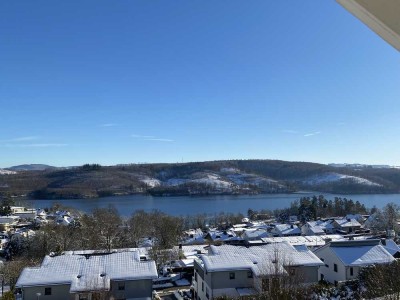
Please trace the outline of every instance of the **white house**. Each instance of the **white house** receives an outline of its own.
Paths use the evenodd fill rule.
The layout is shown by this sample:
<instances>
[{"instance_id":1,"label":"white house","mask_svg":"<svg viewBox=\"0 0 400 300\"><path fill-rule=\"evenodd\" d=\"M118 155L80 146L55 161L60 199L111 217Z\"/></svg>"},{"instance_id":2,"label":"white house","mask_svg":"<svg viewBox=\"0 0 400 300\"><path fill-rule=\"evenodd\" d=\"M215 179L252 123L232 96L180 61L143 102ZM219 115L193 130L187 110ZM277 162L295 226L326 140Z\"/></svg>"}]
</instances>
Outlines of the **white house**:
<instances>
[{"instance_id":1,"label":"white house","mask_svg":"<svg viewBox=\"0 0 400 300\"><path fill-rule=\"evenodd\" d=\"M331 242L320 248L315 250L314 253L326 265L319 269L319 278L326 281L337 284L337 283L356 279L361 268L364 267L375 264L381 264L390 263L396 259L380 244L380 240L355 240L353 241L339 241Z\"/></svg>"},{"instance_id":2,"label":"white house","mask_svg":"<svg viewBox=\"0 0 400 300\"><path fill-rule=\"evenodd\" d=\"M76 300L85 299L89 300L99 294L104 296L107 299L127 299L146 298L150 299L152 296L152 280L158 277L155 262L142 257L140 251L131 249L128 251L107 253L94 251L72 252L63 255L51 257L46 255L40 267L34 268L25 268L22 272L16 284L17 292L17 299L26 300L36 300L39 293L44 299L53 300Z\"/></svg>"},{"instance_id":3,"label":"white house","mask_svg":"<svg viewBox=\"0 0 400 300\"><path fill-rule=\"evenodd\" d=\"M205 242L204 235L203 231L199 228L197 229L190 229L186 231L183 232L183 237L182 244L188 245L193 244L202 244Z\"/></svg>"},{"instance_id":4,"label":"white house","mask_svg":"<svg viewBox=\"0 0 400 300\"><path fill-rule=\"evenodd\" d=\"M249 241L260 240L263 238L269 237L270 236L270 232L269 234L266 229L261 228L258 228L254 229L248 229L243 232L242 237L245 241Z\"/></svg>"},{"instance_id":5,"label":"white house","mask_svg":"<svg viewBox=\"0 0 400 300\"><path fill-rule=\"evenodd\" d=\"M321 221L310 221L306 223L301 227L301 229L302 235L309 236L321 235L325 235L325 233L324 228L319 224L324 223Z\"/></svg>"},{"instance_id":6,"label":"white house","mask_svg":"<svg viewBox=\"0 0 400 300\"><path fill-rule=\"evenodd\" d=\"M353 233L356 231L361 229L361 224L355 219L350 219L345 218L341 219L336 219L333 223L334 227L338 230L344 233Z\"/></svg>"},{"instance_id":7,"label":"white house","mask_svg":"<svg viewBox=\"0 0 400 300\"><path fill-rule=\"evenodd\" d=\"M264 290L269 289L272 283L270 277L283 276L293 276L298 275L303 283L312 283L318 281L318 268L324 264L313 253L303 246L296 247L285 243L267 244L265 245L248 247L227 245L217 246L211 246L208 255L200 255L200 259L195 261L194 266L195 270L192 284L194 288L194 298L201 300L210 299L221 296L227 296L231 298L237 298L241 296L257 294Z\"/></svg>"},{"instance_id":8,"label":"white house","mask_svg":"<svg viewBox=\"0 0 400 300\"><path fill-rule=\"evenodd\" d=\"M235 230L228 230L222 231L214 229L210 229L208 233L205 235L205 239L206 239L213 242L217 242L234 243L238 242L242 240L242 238L238 237L234 231Z\"/></svg>"},{"instance_id":9,"label":"white house","mask_svg":"<svg viewBox=\"0 0 400 300\"><path fill-rule=\"evenodd\" d=\"M301 235L301 231L299 227L297 225L291 224L277 224L271 231L272 235L275 236L299 236Z\"/></svg>"}]
</instances>

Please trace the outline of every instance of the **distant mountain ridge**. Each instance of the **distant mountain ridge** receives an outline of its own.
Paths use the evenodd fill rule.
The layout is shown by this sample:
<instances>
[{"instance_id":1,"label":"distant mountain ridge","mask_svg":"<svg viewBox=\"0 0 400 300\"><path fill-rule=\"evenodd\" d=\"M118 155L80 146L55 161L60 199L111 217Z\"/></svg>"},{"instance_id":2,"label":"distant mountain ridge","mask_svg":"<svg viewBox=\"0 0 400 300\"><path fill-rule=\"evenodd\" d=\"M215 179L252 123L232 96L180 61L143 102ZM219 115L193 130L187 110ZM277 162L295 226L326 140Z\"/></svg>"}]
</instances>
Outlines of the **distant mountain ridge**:
<instances>
[{"instance_id":1,"label":"distant mountain ridge","mask_svg":"<svg viewBox=\"0 0 400 300\"><path fill-rule=\"evenodd\" d=\"M52 169L56 169L57 167L52 166L43 164L25 164L21 165L13 166L5 169L15 171L40 171Z\"/></svg>"},{"instance_id":2,"label":"distant mountain ridge","mask_svg":"<svg viewBox=\"0 0 400 300\"><path fill-rule=\"evenodd\" d=\"M133 164L112 166L86 165L81 167L57 168L46 166L31 172L22 171L4 176L0 176L0 195L24 195L35 198L84 198L133 194L138 193L159 196L184 195L205 195L279 193L286 193L309 190L323 192L346 194L359 193L400 193L400 170L396 168L377 168L341 167L305 162L292 162L276 160L226 160L205 162L150 164Z\"/></svg>"}]
</instances>

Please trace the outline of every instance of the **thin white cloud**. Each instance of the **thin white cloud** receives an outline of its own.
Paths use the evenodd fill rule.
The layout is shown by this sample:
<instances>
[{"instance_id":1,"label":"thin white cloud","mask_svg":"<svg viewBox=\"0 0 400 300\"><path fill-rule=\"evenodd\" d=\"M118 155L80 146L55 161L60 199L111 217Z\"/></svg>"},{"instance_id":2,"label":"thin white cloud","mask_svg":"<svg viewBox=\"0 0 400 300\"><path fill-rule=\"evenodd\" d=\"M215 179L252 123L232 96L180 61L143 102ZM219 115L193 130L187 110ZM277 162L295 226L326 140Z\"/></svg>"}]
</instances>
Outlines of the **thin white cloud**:
<instances>
[{"instance_id":1,"label":"thin white cloud","mask_svg":"<svg viewBox=\"0 0 400 300\"><path fill-rule=\"evenodd\" d=\"M104 123L106 124L101 124L100 127L114 127L119 125L120 124L112 123Z\"/></svg>"},{"instance_id":2,"label":"thin white cloud","mask_svg":"<svg viewBox=\"0 0 400 300\"><path fill-rule=\"evenodd\" d=\"M282 132L292 134L296 134L299 132L297 131L288 129L284 129L283 131L282 129Z\"/></svg>"},{"instance_id":3,"label":"thin white cloud","mask_svg":"<svg viewBox=\"0 0 400 300\"><path fill-rule=\"evenodd\" d=\"M23 137L20 137L3 140L0 140L0 142L5 143L22 142L26 141L30 141L39 139L39 137L37 136L27 136Z\"/></svg>"},{"instance_id":4,"label":"thin white cloud","mask_svg":"<svg viewBox=\"0 0 400 300\"><path fill-rule=\"evenodd\" d=\"M159 138L149 138L144 140L148 141L152 141L167 142L173 142L175 141L171 139Z\"/></svg>"},{"instance_id":5,"label":"thin white cloud","mask_svg":"<svg viewBox=\"0 0 400 300\"><path fill-rule=\"evenodd\" d=\"M309 137L317 135L321 133L322 132L319 131L315 132L304 134L304 137Z\"/></svg>"},{"instance_id":6,"label":"thin white cloud","mask_svg":"<svg viewBox=\"0 0 400 300\"><path fill-rule=\"evenodd\" d=\"M3 145L6 147L13 148L17 147L20 148L38 148L57 147L63 147L68 146L68 144L54 143L35 143L33 144L7 144Z\"/></svg>"},{"instance_id":7,"label":"thin white cloud","mask_svg":"<svg viewBox=\"0 0 400 300\"><path fill-rule=\"evenodd\" d=\"M156 137L154 136L142 135L132 134L131 136L132 138L145 139L151 139Z\"/></svg>"}]
</instances>

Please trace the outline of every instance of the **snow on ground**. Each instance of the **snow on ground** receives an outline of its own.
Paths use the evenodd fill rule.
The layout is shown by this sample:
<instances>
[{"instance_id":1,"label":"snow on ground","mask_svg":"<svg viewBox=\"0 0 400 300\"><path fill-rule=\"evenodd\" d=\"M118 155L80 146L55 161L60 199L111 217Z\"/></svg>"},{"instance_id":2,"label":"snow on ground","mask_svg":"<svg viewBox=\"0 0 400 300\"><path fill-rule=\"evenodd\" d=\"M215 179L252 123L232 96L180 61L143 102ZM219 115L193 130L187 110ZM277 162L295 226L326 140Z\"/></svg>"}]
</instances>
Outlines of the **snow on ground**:
<instances>
[{"instance_id":1,"label":"snow on ground","mask_svg":"<svg viewBox=\"0 0 400 300\"><path fill-rule=\"evenodd\" d=\"M0 170L0 175L8 175L17 174L17 172L9 170L1 169Z\"/></svg>"},{"instance_id":2,"label":"snow on ground","mask_svg":"<svg viewBox=\"0 0 400 300\"><path fill-rule=\"evenodd\" d=\"M159 186L161 185L161 181L157 179L148 177L147 176L143 176L143 177L139 179L148 186L152 188L155 187Z\"/></svg>"},{"instance_id":3,"label":"snow on ground","mask_svg":"<svg viewBox=\"0 0 400 300\"><path fill-rule=\"evenodd\" d=\"M205 184L214 186L218 188L228 188L232 186L232 183L221 179L220 178L218 175L214 174L206 174L206 176L202 178L191 180L193 182Z\"/></svg>"},{"instance_id":4,"label":"snow on ground","mask_svg":"<svg viewBox=\"0 0 400 300\"><path fill-rule=\"evenodd\" d=\"M189 179L173 178L169 179L164 183L168 186L176 186L191 182L193 183L197 183L209 185L214 186L217 188L230 188L232 185L232 183L228 181L221 179L218 175L211 173L205 173L207 174L202 174L201 177L194 179Z\"/></svg>"},{"instance_id":5,"label":"snow on ground","mask_svg":"<svg viewBox=\"0 0 400 300\"><path fill-rule=\"evenodd\" d=\"M353 181L358 184L364 185L375 186L382 186L379 184L371 181L364 178L353 176L336 173L325 173L327 174L318 175L310 177L308 180L303 181L304 183L312 185L317 185L326 183L331 182L335 182L345 180L349 180Z\"/></svg>"}]
</instances>

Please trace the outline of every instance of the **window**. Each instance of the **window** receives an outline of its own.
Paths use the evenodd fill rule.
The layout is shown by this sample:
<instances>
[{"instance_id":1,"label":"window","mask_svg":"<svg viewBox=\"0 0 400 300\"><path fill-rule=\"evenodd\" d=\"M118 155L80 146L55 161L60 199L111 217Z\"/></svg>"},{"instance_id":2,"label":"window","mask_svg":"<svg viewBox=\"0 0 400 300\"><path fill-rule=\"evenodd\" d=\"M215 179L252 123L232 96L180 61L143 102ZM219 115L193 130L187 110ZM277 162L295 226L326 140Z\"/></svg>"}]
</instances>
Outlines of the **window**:
<instances>
[{"instance_id":1,"label":"window","mask_svg":"<svg viewBox=\"0 0 400 300\"><path fill-rule=\"evenodd\" d=\"M123 282L118 282L118 290L125 290L125 283Z\"/></svg>"},{"instance_id":2,"label":"window","mask_svg":"<svg viewBox=\"0 0 400 300\"><path fill-rule=\"evenodd\" d=\"M202 282L202 291L204 291L204 282Z\"/></svg>"},{"instance_id":3,"label":"window","mask_svg":"<svg viewBox=\"0 0 400 300\"><path fill-rule=\"evenodd\" d=\"M198 277L196 276L198 276L196 271L195 274L195 281L197 282L198 281Z\"/></svg>"},{"instance_id":4,"label":"window","mask_svg":"<svg viewBox=\"0 0 400 300\"><path fill-rule=\"evenodd\" d=\"M338 268L337 264L334 264L334 272L338 272Z\"/></svg>"},{"instance_id":5,"label":"window","mask_svg":"<svg viewBox=\"0 0 400 300\"><path fill-rule=\"evenodd\" d=\"M327 264L325 264L325 267L329 268L329 265Z\"/></svg>"},{"instance_id":6,"label":"window","mask_svg":"<svg viewBox=\"0 0 400 300\"><path fill-rule=\"evenodd\" d=\"M293 276L295 275L295 270L296 269L292 268L290 270L290 275Z\"/></svg>"},{"instance_id":7,"label":"window","mask_svg":"<svg viewBox=\"0 0 400 300\"><path fill-rule=\"evenodd\" d=\"M88 300L88 295L86 294L80 294L79 296L79 300Z\"/></svg>"},{"instance_id":8,"label":"window","mask_svg":"<svg viewBox=\"0 0 400 300\"><path fill-rule=\"evenodd\" d=\"M52 295L52 289L50 288L45 288L45 295Z\"/></svg>"},{"instance_id":9,"label":"window","mask_svg":"<svg viewBox=\"0 0 400 300\"><path fill-rule=\"evenodd\" d=\"M253 278L253 274L252 271L248 271L247 274L247 278Z\"/></svg>"},{"instance_id":10,"label":"window","mask_svg":"<svg viewBox=\"0 0 400 300\"><path fill-rule=\"evenodd\" d=\"M209 299L209 290L210 289L206 288L206 298Z\"/></svg>"},{"instance_id":11,"label":"window","mask_svg":"<svg viewBox=\"0 0 400 300\"><path fill-rule=\"evenodd\" d=\"M353 276L354 274L353 267L350 267L350 276Z\"/></svg>"},{"instance_id":12,"label":"window","mask_svg":"<svg viewBox=\"0 0 400 300\"><path fill-rule=\"evenodd\" d=\"M229 278L232 280L233 279L235 279L235 273L234 272L230 272L229 274Z\"/></svg>"}]
</instances>

